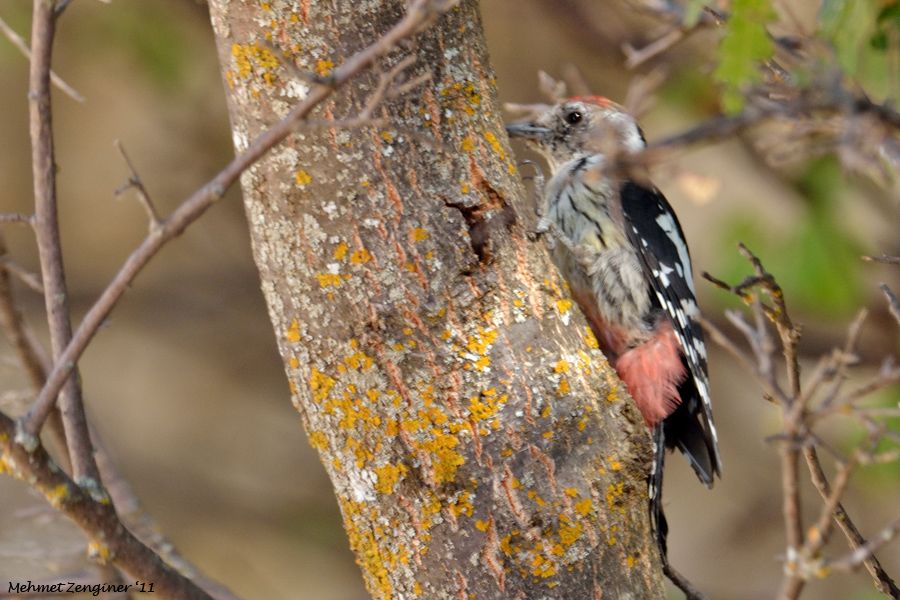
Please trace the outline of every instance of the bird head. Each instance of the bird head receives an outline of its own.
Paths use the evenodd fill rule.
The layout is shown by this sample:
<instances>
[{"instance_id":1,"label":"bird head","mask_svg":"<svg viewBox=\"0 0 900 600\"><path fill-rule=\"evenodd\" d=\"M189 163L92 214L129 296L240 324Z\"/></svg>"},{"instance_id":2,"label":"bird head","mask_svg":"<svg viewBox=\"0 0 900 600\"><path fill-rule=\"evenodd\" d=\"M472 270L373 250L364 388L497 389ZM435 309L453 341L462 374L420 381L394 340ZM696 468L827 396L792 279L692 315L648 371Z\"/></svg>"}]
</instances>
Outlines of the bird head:
<instances>
[{"instance_id":1,"label":"bird head","mask_svg":"<svg viewBox=\"0 0 900 600\"><path fill-rule=\"evenodd\" d=\"M528 145L546 158L552 171L556 171L561 165L571 160L594 155L613 156L622 153L633 153L642 150L646 145L642 132L632 116L620 106L601 96L580 96L566 99L536 115L532 120L509 124L506 128L510 136L524 139Z\"/></svg>"}]
</instances>

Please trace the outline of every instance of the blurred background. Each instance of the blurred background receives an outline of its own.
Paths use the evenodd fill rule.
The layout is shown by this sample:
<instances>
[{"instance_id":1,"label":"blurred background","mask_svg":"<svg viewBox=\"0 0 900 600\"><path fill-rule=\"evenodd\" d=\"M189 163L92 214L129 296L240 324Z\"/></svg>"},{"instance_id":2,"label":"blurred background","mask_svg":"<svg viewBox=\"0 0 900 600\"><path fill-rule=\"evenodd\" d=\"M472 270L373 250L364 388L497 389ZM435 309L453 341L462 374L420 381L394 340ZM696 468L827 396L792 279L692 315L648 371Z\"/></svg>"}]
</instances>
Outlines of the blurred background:
<instances>
[{"instance_id":1,"label":"blurred background","mask_svg":"<svg viewBox=\"0 0 900 600\"><path fill-rule=\"evenodd\" d=\"M238 190L232 189L223 201L162 252L140 276L80 362L88 408L113 455L149 511L186 556L244 598L358 600L367 598L345 539L330 486L293 409L258 284ZM227 111L205 4L191 0L117 0L109 4L82 0L68 8L56 40L55 71L88 99L81 105L54 90L60 208L67 272L76 318L90 305L147 229L144 213L130 194L116 200L113 192L127 180L128 171L112 143L121 139L161 213L168 212L233 156ZM897 191L861 176L845 176L838 161L826 151L773 164L745 137L685 152L655 170L654 179L675 206L691 244L696 269L735 281L749 271L734 249L739 239L754 249L780 281L804 333L801 348L805 367L843 341L848 323L861 306L871 310L862 334L860 377L873 373L882 356L897 353L899 336L876 284L897 281L898 269L859 261L860 254L900 254ZM484 0L481 7L502 101L538 102L537 70L561 77L576 66L592 91L624 102L632 84L650 74L659 84L641 122L651 142L718 113L720 95L712 76L719 33L703 30L635 69L626 70L623 43L641 49L666 31L658 18L635 11L632 2L576 0ZM778 412L763 400L758 386L727 356L714 349L710 360L715 407L726 475L711 493L698 485L683 459L671 459L665 481L673 563L712 598L771 599L780 579L783 538L777 453L764 439L778 430ZM18 481L0 477L0 580L39 580L85 569L83 535ZM0 37L0 206L0 211L31 212L31 177L26 95L28 64L6 39ZM871 534L896 515L900 501L900 469L896 463L864 468L855 479L845 504L864 534ZM865 572L812 583L804 598L865 600L877 597ZM0 346L0 403L13 413L27 386L7 345ZM12 258L27 269L38 271L33 237L26 227L3 225ZM886 62L864 57L858 76L879 101L897 81ZM726 294L698 281L701 304L707 316L724 326L723 309L738 307ZM7 0L0 4L0 18L28 37L31 2ZM21 285L17 293L31 325L46 340L41 298ZM792 1L791 26L816 28L818 1ZM848 449L863 434L851 424L838 422L828 438L837 449ZM889 572L900 578L900 543L878 553ZM897 406L896 386L871 402ZM805 484L810 516L818 513L819 501ZM843 539L836 534L831 550L843 551Z\"/></svg>"}]
</instances>

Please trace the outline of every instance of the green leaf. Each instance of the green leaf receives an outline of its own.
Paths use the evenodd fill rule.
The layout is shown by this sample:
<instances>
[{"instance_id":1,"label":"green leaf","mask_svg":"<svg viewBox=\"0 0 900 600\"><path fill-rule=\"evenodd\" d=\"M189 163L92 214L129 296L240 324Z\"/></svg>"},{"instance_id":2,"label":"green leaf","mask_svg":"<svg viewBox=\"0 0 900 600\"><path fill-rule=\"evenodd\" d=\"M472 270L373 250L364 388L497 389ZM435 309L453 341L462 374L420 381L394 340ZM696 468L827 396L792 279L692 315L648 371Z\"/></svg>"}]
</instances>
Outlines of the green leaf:
<instances>
[{"instance_id":1,"label":"green leaf","mask_svg":"<svg viewBox=\"0 0 900 600\"><path fill-rule=\"evenodd\" d=\"M734 0L731 15L727 23L725 35L720 45L720 60L715 72L715 78L723 85L723 105L727 113L740 112L744 104L744 94L749 86L761 80L760 64L771 58L774 52L774 45L766 29L766 25L775 19L776 15L769 0Z\"/></svg>"},{"instance_id":2,"label":"green leaf","mask_svg":"<svg viewBox=\"0 0 900 600\"><path fill-rule=\"evenodd\" d=\"M872 0L829 0L823 3L819 18L822 31L833 44L840 65L850 76L856 76L862 52L874 33L874 29L876 22L876 8Z\"/></svg>"},{"instance_id":3,"label":"green leaf","mask_svg":"<svg viewBox=\"0 0 900 600\"><path fill-rule=\"evenodd\" d=\"M877 18L876 29L870 40L870 46L874 49L884 52L888 49L888 42L891 38L900 34L900 1L896 1L882 8Z\"/></svg>"},{"instance_id":4,"label":"green leaf","mask_svg":"<svg viewBox=\"0 0 900 600\"><path fill-rule=\"evenodd\" d=\"M818 16L820 35L831 44L838 64L847 75L862 86L871 97L885 97L888 93L890 60L886 53L890 48L889 40L900 34L900 3L896 0L823 0Z\"/></svg>"}]
</instances>

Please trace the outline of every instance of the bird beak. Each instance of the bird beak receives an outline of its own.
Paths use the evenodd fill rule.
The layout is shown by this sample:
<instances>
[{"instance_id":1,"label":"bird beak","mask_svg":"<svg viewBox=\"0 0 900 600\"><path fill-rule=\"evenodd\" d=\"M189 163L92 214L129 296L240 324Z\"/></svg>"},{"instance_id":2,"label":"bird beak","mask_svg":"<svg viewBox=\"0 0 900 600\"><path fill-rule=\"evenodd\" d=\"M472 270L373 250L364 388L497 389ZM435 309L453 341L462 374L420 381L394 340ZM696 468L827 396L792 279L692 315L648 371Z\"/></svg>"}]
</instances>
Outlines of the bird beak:
<instances>
[{"instance_id":1,"label":"bird beak","mask_svg":"<svg viewBox=\"0 0 900 600\"><path fill-rule=\"evenodd\" d=\"M514 123L506 126L507 133L511 137L517 137L538 142L544 140L550 133L550 129L525 122L526 123Z\"/></svg>"}]
</instances>

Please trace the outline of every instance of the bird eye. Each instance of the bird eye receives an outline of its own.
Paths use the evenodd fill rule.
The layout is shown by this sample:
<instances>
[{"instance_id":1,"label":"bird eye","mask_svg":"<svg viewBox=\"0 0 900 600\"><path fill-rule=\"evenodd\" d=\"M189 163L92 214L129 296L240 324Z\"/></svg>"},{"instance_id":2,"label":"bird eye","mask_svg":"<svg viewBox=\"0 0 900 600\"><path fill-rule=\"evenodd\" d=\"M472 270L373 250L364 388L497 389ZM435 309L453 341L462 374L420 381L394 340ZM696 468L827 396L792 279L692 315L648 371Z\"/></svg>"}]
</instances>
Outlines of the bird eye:
<instances>
[{"instance_id":1,"label":"bird eye","mask_svg":"<svg viewBox=\"0 0 900 600\"><path fill-rule=\"evenodd\" d=\"M571 125L576 125L581 121L583 117L582 113L577 111L573 111L566 115L565 120Z\"/></svg>"}]
</instances>

